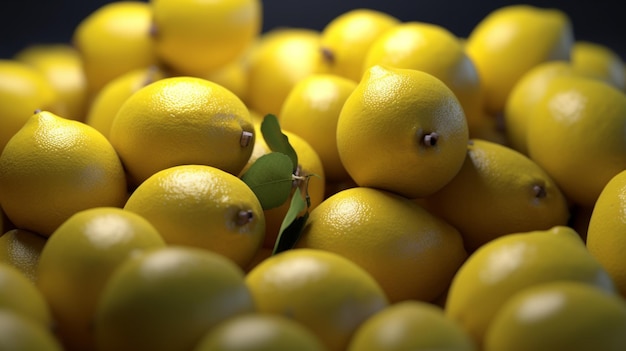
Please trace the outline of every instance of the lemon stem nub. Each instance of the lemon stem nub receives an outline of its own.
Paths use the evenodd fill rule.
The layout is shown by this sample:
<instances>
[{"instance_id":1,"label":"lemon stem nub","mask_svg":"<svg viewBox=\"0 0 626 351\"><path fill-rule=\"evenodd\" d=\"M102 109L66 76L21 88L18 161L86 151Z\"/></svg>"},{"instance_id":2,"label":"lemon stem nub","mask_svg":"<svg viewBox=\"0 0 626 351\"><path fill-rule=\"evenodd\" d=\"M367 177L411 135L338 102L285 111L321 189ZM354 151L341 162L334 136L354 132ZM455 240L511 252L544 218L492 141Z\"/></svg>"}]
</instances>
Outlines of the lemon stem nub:
<instances>
[{"instance_id":1,"label":"lemon stem nub","mask_svg":"<svg viewBox=\"0 0 626 351\"><path fill-rule=\"evenodd\" d=\"M253 134L252 132L244 131L243 130L240 140L240 144L242 147L246 147L249 145L251 140L252 140Z\"/></svg>"},{"instance_id":2,"label":"lemon stem nub","mask_svg":"<svg viewBox=\"0 0 626 351\"><path fill-rule=\"evenodd\" d=\"M252 210L242 210L237 213L237 215L236 224L240 226L241 226L245 225L252 221L254 215Z\"/></svg>"},{"instance_id":3,"label":"lemon stem nub","mask_svg":"<svg viewBox=\"0 0 626 351\"><path fill-rule=\"evenodd\" d=\"M430 132L432 133L425 134L422 139L424 145L429 146L431 147L436 145L439 137L438 133L434 132Z\"/></svg>"},{"instance_id":4,"label":"lemon stem nub","mask_svg":"<svg viewBox=\"0 0 626 351\"><path fill-rule=\"evenodd\" d=\"M543 198L547 196L547 195L546 191L544 187L540 185L534 185L533 188L534 193L536 198Z\"/></svg>"},{"instance_id":5,"label":"lemon stem nub","mask_svg":"<svg viewBox=\"0 0 626 351\"><path fill-rule=\"evenodd\" d=\"M333 53L330 49L323 47L322 49L321 47L321 52L322 56L327 63L333 64L335 60L335 57Z\"/></svg>"},{"instance_id":6,"label":"lemon stem nub","mask_svg":"<svg viewBox=\"0 0 626 351\"><path fill-rule=\"evenodd\" d=\"M152 38L156 37L158 33L158 26L157 28L156 24L152 23L149 28L149 33Z\"/></svg>"}]
</instances>

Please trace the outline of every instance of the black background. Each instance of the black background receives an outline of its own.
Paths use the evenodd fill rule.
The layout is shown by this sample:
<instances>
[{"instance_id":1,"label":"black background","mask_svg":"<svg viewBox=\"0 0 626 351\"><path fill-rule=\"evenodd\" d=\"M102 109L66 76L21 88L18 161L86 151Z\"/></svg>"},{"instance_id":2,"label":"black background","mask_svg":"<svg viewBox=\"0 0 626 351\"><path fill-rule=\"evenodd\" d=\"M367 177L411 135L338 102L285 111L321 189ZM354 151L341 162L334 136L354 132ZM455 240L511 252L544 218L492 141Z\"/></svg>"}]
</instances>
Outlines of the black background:
<instances>
[{"instance_id":1,"label":"black background","mask_svg":"<svg viewBox=\"0 0 626 351\"><path fill-rule=\"evenodd\" d=\"M441 25L460 36L467 36L473 27L492 10L502 6L520 3L515 1L421 0L364 0L360 1L332 0L303 1L299 0L264 0L263 29L266 30L277 27L301 27L321 30L325 24L341 13L359 7L365 7L384 11L403 21L423 21ZM0 58L8 58L25 46L36 43L68 43L76 26L86 16L102 5L112 1L98 0L4 0L0 5ZM576 39L593 41L609 46L626 60L626 12L622 9L624 2L616 0L577 1L559 0L527 1L523 3L544 7L560 8L569 16L573 26Z\"/></svg>"}]
</instances>

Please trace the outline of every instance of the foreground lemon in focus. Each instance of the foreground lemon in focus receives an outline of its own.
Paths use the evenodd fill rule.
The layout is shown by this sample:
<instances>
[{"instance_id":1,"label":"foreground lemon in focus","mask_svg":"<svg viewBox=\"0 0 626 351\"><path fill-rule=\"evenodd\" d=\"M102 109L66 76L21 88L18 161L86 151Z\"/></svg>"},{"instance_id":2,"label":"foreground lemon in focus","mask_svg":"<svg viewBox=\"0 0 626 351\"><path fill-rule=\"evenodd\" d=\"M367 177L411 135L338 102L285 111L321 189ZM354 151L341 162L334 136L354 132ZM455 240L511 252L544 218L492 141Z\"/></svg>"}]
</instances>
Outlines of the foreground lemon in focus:
<instances>
[{"instance_id":1,"label":"foreground lemon in focus","mask_svg":"<svg viewBox=\"0 0 626 351\"><path fill-rule=\"evenodd\" d=\"M220 253L243 267L247 266L263 243L265 228L265 222L263 210L256 195L240 178L214 167L201 165L183 165L165 169L153 175L136 188L123 208L141 215L153 224L168 244L185 245L199 247Z\"/></svg>"},{"instance_id":2,"label":"foreground lemon in focus","mask_svg":"<svg viewBox=\"0 0 626 351\"><path fill-rule=\"evenodd\" d=\"M348 259L338 254L320 250L308 249L292 249L269 257L250 270L246 277L246 283L252 294L258 312L284 315L302 324L314 332L330 351L344 351L351 337L362 322L388 305L388 301L383 291L374 279L364 270Z\"/></svg>"},{"instance_id":3,"label":"foreground lemon in focus","mask_svg":"<svg viewBox=\"0 0 626 351\"><path fill-rule=\"evenodd\" d=\"M389 192L365 187L355 187L338 192L327 198L317 207L311 211L296 247L320 249L337 253L353 261L373 276L384 290L391 303L409 299L432 301L446 291L452 278L467 256L461 235L454 227L434 216L410 200Z\"/></svg>"},{"instance_id":4,"label":"foreground lemon in focus","mask_svg":"<svg viewBox=\"0 0 626 351\"><path fill-rule=\"evenodd\" d=\"M0 310L0 350L20 350L53 351L64 351L63 347L56 338L53 332L19 314L4 310Z\"/></svg>"},{"instance_id":5,"label":"foreground lemon in focus","mask_svg":"<svg viewBox=\"0 0 626 351\"><path fill-rule=\"evenodd\" d=\"M122 207L127 197L126 177L120 160L114 148L104 136L96 130L82 122L63 118L47 111L42 111L33 115L19 132L9 141L0 157L0 202L5 213L16 227L29 230L47 237L69 217L78 211L97 206Z\"/></svg>"},{"instance_id":6,"label":"foreground lemon in focus","mask_svg":"<svg viewBox=\"0 0 626 351\"><path fill-rule=\"evenodd\" d=\"M614 286L610 277L600 264L587 250L584 243L575 231L568 227L558 226L547 230L508 234L485 244L472 254L459 270L452 282L445 306L446 315L467 331L479 347L483 345L485 335L494 317L511 296L524 288L555 281L576 281L596 286L607 291L614 292Z\"/></svg>"},{"instance_id":7,"label":"foreground lemon in focus","mask_svg":"<svg viewBox=\"0 0 626 351\"><path fill-rule=\"evenodd\" d=\"M485 92L485 109L494 116L502 112L508 96L512 88L520 77L531 68L540 63L553 60L569 60L574 38L572 25L566 13L558 9L544 8L522 4L514 4L500 7L486 15L472 30L466 39L465 46L466 51L476 66Z\"/></svg>"},{"instance_id":8,"label":"foreground lemon in focus","mask_svg":"<svg viewBox=\"0 0 626 351\"><path fill-rule=\"evenodd\" d=\"M206 332L229 318L242 314L254 312L255 308L250 292L245 284L243 271L235 264L223 256L200 248L169 246L164 248L158 248L126 260L116 269L104 288L99 302L94 323L97 349L102 351L155 350L163 351L192 350Z\"/></svg>"},{"instance_id":9,"label":"foreground lemon in focus","mask_svg":"<svg viewBox=\"0 0 626 351\"><path fill-rule=\"evenodd\" d=\"M528 123L527 140L529 156L551 176L569 200L581 206L593 206L602 190L611 178L626 168L626 139L623 132L626 128L626 93L604 82L576 75L574 76L561 76L551 80L542 99L538 103Z\"/></svg>"},{"instance_id":10,"label":"foreground lemon in focus","mask_svg":"<svg viewBox=\"0 0 626 351\"><path fill-rule=\"evenodd\" d=\"M37 268L41 252L47 241L46 238L38 234L22 229L12 229L0 235L0 262L7 263L17 268L33 282L37 281Z\"/></svg>"},{"instance_id":11,"label":"foreground lemon in focus","mask_svg":"<svg viewBox=\"0 0 626 351\"><path fill-rule=\"evenodd\" d=\"M158 80L140 89L130 96L120 108L111 126L109 137L123 162L133 184L137 185L155 173L169 167L186 164L202 164L216 167L233 174L238 174L248 161L254 145L254 129L248 109L236 95L222 86L201 78L176 76Z\"/></svg>"},{"instance_id":12,"label":"foreground lemon in focus","mask_svg":"<svg viewBox=\"0 0 626 351\"><path fill-rule=\"evenodd\" d=\"M53 318L49 306L42 293L33 283L29 278L16 268L4 262L0 262L0 311L5 310L20 315L47 330L52 330L53 324Z\"/></svg>"},{"instance_id":13,"label":"foreground lemon in focus","mask_svg":"<svg viewBox=\"0 0 626 351\"><path fill-rule=\"evenodd\" d=\"M388 190L410 198L426 196L438 190L453 178L462 166L469 137L468 126L462 107L455 95L441 80L427 73L411 69L401 69L376 65L370 68L344 104L337 123L337 147L342 163L351 177L358 185Z\"/></svg>"},{"instance_id":14,"label":"foreground lemon in focus","mask_svg":"<svg viewBox=\"0 0 626 351\"><path fill-rule=\"evenodd\" d=\"M542 284L521 290L508 300L494 318L486 334L485 351L590 351L594 350L615 351L623 350L626 340L626 302L618 296L602 290L594 286L577 282L560 281Z\"/></svg>"},{"instance_id":15,"label":"foreground lemon in focus","mask_svg":"<svg viewBox=\"0 0 626 351\"><path fill-rule=\"evenodd\" d=\"M594 78L602 80L613 85L617 88L622 90L626 90L626 68L620 56L611 47L594 42L579 40L572 45L571 62L573 67L579 73Z\"/></svg>"}]
</instances>

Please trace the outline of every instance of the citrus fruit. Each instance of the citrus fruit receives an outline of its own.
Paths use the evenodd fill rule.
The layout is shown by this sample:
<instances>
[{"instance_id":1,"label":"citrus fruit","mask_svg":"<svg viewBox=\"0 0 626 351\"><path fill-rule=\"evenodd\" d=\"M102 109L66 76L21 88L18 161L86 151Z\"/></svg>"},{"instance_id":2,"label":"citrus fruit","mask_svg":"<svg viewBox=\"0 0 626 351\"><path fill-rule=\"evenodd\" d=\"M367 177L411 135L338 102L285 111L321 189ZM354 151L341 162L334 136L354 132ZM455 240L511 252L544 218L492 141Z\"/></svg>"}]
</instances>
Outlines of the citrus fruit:
<instances>
[{"instance_id":1,"label":"citrus fruit","mask_svg":"<svg viewBox=\"0 0 626 351\"><path fill-rule=\"evenodd\" d=\"M521 290L510 298L496 315L487 332L484 351L508 350L513 351L531 350L538 351L577 351L596 350L615 351L622 350L626 342L626 302L618 296L585 283L566 281L546 283Z\"/></svg>"},{"instance_id":2,"label":"citrus fruit","mask_svg":"<svg viewBox=\"0 0 626 351\"><path fill-rule=\"evenodd\" d=\"M64 221L78 211L97 206L122 207L127 196L127 185L124 170L115 149L101 133L82 122L63 118L48 111L41 111L32 115L26 124L11 138L0 157L0 203L7 216L16 227L32 231L47 237Z\"/></svg>"},{"instance_id":3,"label":"citrus fruit","mask_svg":"<svg viewBox=\"0 0 626 351\"><path fill-rule=\"evenodd\" d=\"M595 42L582 40L575 41L571 49L571 63L575 71L583 75L605 81L619 89L626 90L626 68L619 54L609 47L605 45Z\"/></svg>"},{"instance_id":4,"label":"citrus fruit","mask_svg":"<svg viewBox=\"0 0 626 351\"><path fill-rule=\"evenodd\" d=\"M169 167L186 164L202 164L216 167L237 175L249 159L254 145L254 130L248 109L236 95L222 86L202 78L178 76L158 80L139 89L124 102L113 121L109 133L109 139L119 154L124 164L133 184L137 185L156 172Z\"/></svg>"},{"instance_id":5,"label":"citrus fruit","mask_svg":"<svg viewBox=\"0 0 626 351\"><path fill-rule=\"evenodd\" d=\"M5 262L0 262L0 311L6 310L20 315L48 330L52 330L53 324L53 318L49 307L44 297L41 292L28 277L17 268Z\"/></svg>"},{"instance_id":6,"label":"citrus fruit","mask_svg":"<svg viewBox=\"0 0 626 351\"><path fill-rule=\"evenodd\" d=\"M356 351L367 350L371 351L436 350L473 351L477 349L473 342L466 332L450 319L446 317L442 308L423 301L407 300L390 305L371 317L360 326L350 342L347 351Z\"/></svg>"},{"instance_id":7,"label":"citrus fruit","mask_svg":"<svg viewBox=\"0 0 626 351\"><path fill-rule=\"evenodd\" d=\"M79 52L83 65L83 70L87 85L88 99L112 79L122 74L135 69L148 67L157 64L157 58L154 48L154 43L150 34L150 30L152 23L153 9L149 3L138 1L116 1L101 5L81 20L73 31L71 41Z\"/></svg>"},{"instance_id":8,"label":"citrus fruit","mask_svg":"<svg viewBox=\"0 0 626 351\"><path fill-rule=\"evenodd\" d=\"M556 8L548 8L522 4L500 6L483 17L471 30L465 41L465 50L476 67L484 89L485 109L492 115L502 113L508 96L512 88L520 77L531 68L540 63L553 60L570 60L570 51L574 41L573 27L569 17L565 12Z\"/></svg>"},{"instance_id":9,"label":"citrus fruit","mask_svg":"<svg viewBox=\"0 0 626 351\"><path fill-rule=\"evenodd\" d=\"M47 240L45 237L27 230L19 229L12 229L0 235L0 262L8 263L18 269L34 283L36 280L37 274L36 274L39 258L42 250Z\"/></svg>"},{"instance_id":10,"label":"citrus fruit","mask_svg":"<svg viewBox=\"0 0 626 351\"><path fill-rule=\"evenodd\" d=\"M336 181L347 180L349 176L344 167L339 156L336 138L328 136L336 136L337 123L341 110L346 100L356 87L357 83L349 79L333 74L323 74L312 74L296 83L287 96L278 115L279 120L282 128L298 135L308 142L314 149L322 161L324 168L324 173L329 181Z\"/></svg>"},{"instance_id":11,"label":"citrus fruit","mask_svg":"<svg viewBox=\"0 0 626 351\"><path fill-rule=\"evenodd\" d=\"M506 146L483 140L471 139L467 149L466 159L461 169L455 177L439 191L418 201L427 209L459 230L462 236L467 250L471 252L490 240L509 233L548 229L554 226L567 224L569 217L568 202L552 178L535 162L526 156Z\"/></svg>"},{"instance_id":12,"label":"citrus fruit","mask_svg":"<svg viewBox=\"0 0 626 351\"><path fill-rule=\"evenodd\" d=\"M233 317L219 324L207 332L192 351L211 351L215 350L226 351L322 351L327 350L319 339L309 330L299 323L285 316L271 314L251 313Z\"/></svg>"},{"instance_id":13,"label":"citrus fruit","mask_svg":"<svg viewBox=\"0 0 626 351\"><path fill-rule=\"evenodd\" d=\"M626 259L623 254L626 247L626 171L621 171L610 180L603 189L592 209L587 230L586 244L589 251L604 267L611 276L621 294L626 297Z\"/></svg>"},{"instance_id":14,"label":"citrus fruit","mask_svg":"<svg viewBox=\"0 0 626 351\"><path fill-rule=\"evenodd\" d=\"M334 252L353 261L375 278L386 294L391 303L408 299L432 301L447 289L452 278L467 256L460 233L452 226L431 214L412 201L390 192L366 187L355 187L338 192L326 199L317 207L311 211L296 247L319 249Z\"/></svg>"},{"instance_id":15,"label":"citrus fruit","mask_svg":"<svg viewBox=\"0 0 626 351\"><path fill-rule=\"evenodd\" d=\"M262 2L257 0L222 0L212 1L190 0L154 0L149 1L152 11L153 38L158 58L183 75L201 75L222 67L233 61L244 52L260 34L262 18Z\"/></svg>"},{"instance_id":16,"label":"citrus fruit","mask_svg":"<svg viewBox=\"0 0 626 351\"><path fill-rule=\"evenodd\" d=\"M222 67L201 76L203 78L221 85L228 89L236 95L245 103L247 103L248 85L248 67L246 66L245 54Z\"/></svg>"},{"instance_id":17,"label":"citrus fruit","mask_svg":"<svg viewBox=\"0 0 626 351\"><path fill-rule=\"evenodd\" d=\"M531 118L528 122L527 141L529 156L550 175L569 200L576 204L584 206L592 206L603 188L612 177L626 168L626 140L622 131L626 129L626 93L606 83L594 79L577 76L561 76L551 80L544 96L538 103Z\"/></svg>"},{"instance_id":18,"label":"citrus fruit","mask_svg":"<svg viewBox=\"0 0 626 351\"><path fill-rule=\"evenodd\" d=\"M325 24L321 31L320 51L323 58L323 63L329 68L327 72L359 82L363 73L363 64L367 51L375 40L388 29L400 23L399 19L385 12L368 8L356 8L342 13L335 17Z\"/></svg>"},{"instance_id":19,"label":"citrus fruit","mask_svg":"<svg viewBox=\"0 0 626 351\"><path fill-rule=\"evenodd\" d=\"M257 311L264 313L284 315L307 327L321 340L328 350L334 351L345 350L352 335L363 321L388 305L388 301L383 290L369 274L347 258L332 252L304 248L283 251L264 260L247 273L245 280L253 298Z\"/></svg>"},{"instance_id":20,"label":"citrus fruit","mask_svg":"<svg viewBox=\"0 0 626 351\"><path fill-rule=\"evenodd\" d=\"M21 315L5 310L0 310L0 350L26 350L49 351L63 351L64 349L51 331Z\"/></svg>"},{"instance_id":21,"label":"citrus fruit","mask_svg":"<svg viewBox=\"0 0 626 351\"><path fill-rule=\"evenodd\" d=\"M340 158L350 177L360 186L373 187L389 190L410 198L426 196L438 190L453 178L460 169L464 160L469 136L467 123L462 107L453 92L440 80L432 75L418 70L387 67L376 65L366 71L363 78L345 102L337 123L337 146Z\"/></svg>"},{"instance_id":22,"label":"citrus fruit","mask_svg":"<svg viewBox=\"0 0 626 351\"><path fill-rule=\"evenodd\" d=\"M37 277L37 285L51 308L55 321L56 332L65 346L74 350L94 348L92 322L97 304L104 286L114 270L122 261L146 249L166 246L157 230L147 220L136 214L119 208L107 207L95 207L78 212L66 220L49 238L40 255Z\"/></svg>"},{"instance_id":23,"label":"citrus fruit","mask_svg":"<svg viewBox=\"0 0 626 351\"><path fill-rule=\"evenodd\" d=\"M517 292L524 288L555 281L579 281L614 293L614 285L609 275L600 264L587 250L582 240L574 230L565 226L557 226L548 230L544 230L509 234L493 240L483 245L471 255L460 268L452 281L445 305L446 315L461 326L469 334L479 347L483 346L485 334L494 318L505 303Z\"/></svg>"},{"instance_id":24,"label":"citrus fruit","mask_svg":"<svg viewBox=\"0 0 626 351\"><path fill-rule=\"evenodd\" d=\"M202 165L183 165L165 169L154 174L135 189L125 204L124 209L141 215L154 225L166 243L199 247L220 253L243 267L249 263L263 243L265 228L265 222L263 210L256 195L240 178L214 167Z\"/></svg>"},{"instance_id":25,"label":"citrus fruit","mask_svg":"<svg viewBox=\"0 0 626 351\"><path fill-rule=\"evenodd\" d=\"M379 65L418 70L431 74L445 83L458 99L464 111L471 134L477 124L488 117L484 111L483 88L476 67L465 51L464 46L458 37L445 27L436 24L414 21L410 21L397 24L380 35L372 42L366 54L363 64L363 71L374 65Z\"/></svg>"},{"instance_id":26,"label":"citrus fruit","mask_svg":"<svg viewBox=\"0 0 626 351\"><path fill-rule=\"evenodd\" d=\"M113 350L117 351L132 350L191 350L208 330L231 317L241 314L250 313L255 310L251 295L245 283L243 271L230 260L219 254L199 248L170 245L164 248L157 248L125 261L116 269L104 288L98 305L94 322L97 349L102 351Z\"/></svg>"}]
</instances>

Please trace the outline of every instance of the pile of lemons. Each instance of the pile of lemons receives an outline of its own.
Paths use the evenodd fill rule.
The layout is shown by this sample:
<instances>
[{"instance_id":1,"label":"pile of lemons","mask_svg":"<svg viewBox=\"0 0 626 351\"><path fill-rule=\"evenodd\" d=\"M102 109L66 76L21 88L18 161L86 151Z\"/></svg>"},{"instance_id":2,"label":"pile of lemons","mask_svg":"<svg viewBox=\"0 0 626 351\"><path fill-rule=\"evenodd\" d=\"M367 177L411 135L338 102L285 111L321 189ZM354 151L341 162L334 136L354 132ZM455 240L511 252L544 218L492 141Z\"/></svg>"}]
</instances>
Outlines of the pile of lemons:
<instances>
[{"instance_id":1,"label":"pile of lemons","mask_svg":"<svg viewBox=\"0 0 626 351\"><path fill-rule=\"evenodd\" d=\"M418 20L403 21L379 10L359 8L340 14L320 30L282 27L262 32L263 9L261 0L153 0L112 2L91 13L76 28L71 43L33 44L0 63L0 350L126 350L201 351L319 350L344 351L384 350L535 351L625 350L626 340L626 64L612 48L575 38L575 24L559 9L509 4L486 15L464 39L443 26Z\"/></svg>"}]
</instances>

